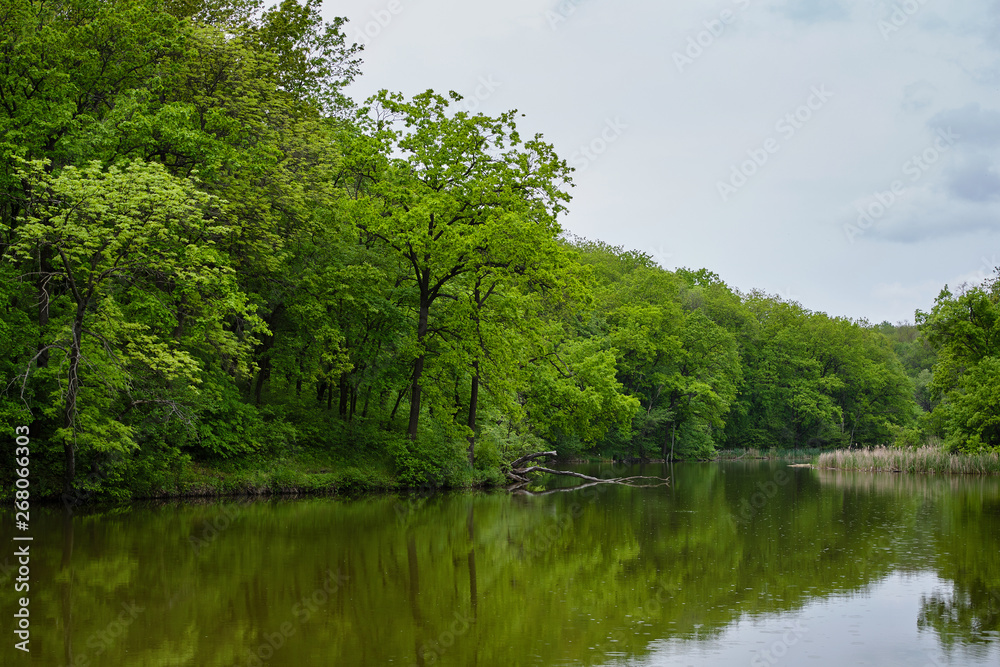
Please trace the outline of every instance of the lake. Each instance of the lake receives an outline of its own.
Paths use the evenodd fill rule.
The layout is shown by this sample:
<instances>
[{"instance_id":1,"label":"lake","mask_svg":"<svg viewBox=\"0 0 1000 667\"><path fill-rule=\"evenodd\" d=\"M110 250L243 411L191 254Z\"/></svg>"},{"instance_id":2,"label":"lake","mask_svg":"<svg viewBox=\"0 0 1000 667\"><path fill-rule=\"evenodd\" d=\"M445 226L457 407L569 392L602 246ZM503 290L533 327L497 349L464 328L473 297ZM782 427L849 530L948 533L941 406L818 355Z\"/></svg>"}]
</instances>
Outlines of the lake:
<instances>
[{"instance_id":1,"label":"lake","mask_svg":"<svg viewBox=\"0 0 1000 667\"><path fill-rule=\"evenodd\" d=\"M792 467L773 461L638 466L582 465L573 468L595 476L668 475L671 486L646 488L603 485L565 492L566 479L552 480L550 494L529 496L492 492L458 492L427 495L169 503L67 518L60 509L32 508L30 660L14 649L10 629L14 603L11 546L0 557L7 646L0 647L0 664L123 666L447 666L874 665L997 665L1000 661L1000 478L857 474ZM12 545L13 516L4 512L0 540Z\"/></svg>"}]
</instances>

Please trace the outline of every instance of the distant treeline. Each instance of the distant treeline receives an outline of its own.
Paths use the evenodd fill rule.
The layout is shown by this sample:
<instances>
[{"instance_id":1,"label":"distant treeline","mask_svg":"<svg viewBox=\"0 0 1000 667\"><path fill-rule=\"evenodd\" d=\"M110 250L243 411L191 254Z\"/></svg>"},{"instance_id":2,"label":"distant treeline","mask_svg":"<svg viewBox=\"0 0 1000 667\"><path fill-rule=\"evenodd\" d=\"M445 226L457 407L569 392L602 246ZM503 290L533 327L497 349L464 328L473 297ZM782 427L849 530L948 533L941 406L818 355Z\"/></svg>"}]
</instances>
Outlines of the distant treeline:
<instances>
[{"instance_id":1,"label":"distant treeline","mask_svg":"<svg viewBox=\"0 0 1000 667\"><path fill-rule=\"evenodd\" d=\"M645 254L565 235L558 220L568 207L572 170L540 136L521 137L512 112L493 117L461 111L460 96L428 92L409 99L385 91L360 104L342 92L360 72L360 48L344 39L344 19L323 23L317 1L286 0L266 10L255 0L9 0L0 19L0 304L0 433L0 455L11 461L15 426L29 426L42 487L126 496L148 490L180 467L224 460L262 466L305 449L334 451L388 465L402 484L488 482L515 453L534 447L629 457L706 458L718 447L828 447L925 442L930 436L964 451L1000 447L1000 287L995 280L942 296L914 325L877 325L827 316L771 295L734 290L708 270L664 270Z\"/></svg>"}]
</instances>

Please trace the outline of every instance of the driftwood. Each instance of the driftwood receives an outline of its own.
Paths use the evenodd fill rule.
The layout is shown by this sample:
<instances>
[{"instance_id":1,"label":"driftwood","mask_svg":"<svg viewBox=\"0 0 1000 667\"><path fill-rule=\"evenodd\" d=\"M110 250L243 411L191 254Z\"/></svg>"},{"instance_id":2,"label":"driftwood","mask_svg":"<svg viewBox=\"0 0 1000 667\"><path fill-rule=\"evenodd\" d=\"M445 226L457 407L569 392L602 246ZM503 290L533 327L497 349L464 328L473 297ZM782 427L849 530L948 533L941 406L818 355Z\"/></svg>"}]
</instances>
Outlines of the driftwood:
<instances>
[{"instance_id":1,"label":"driftwood","mask_svg":"<svg viewBox=\"0 0 1000 667\"><path fill-rule=\"evenodd\" d=\"M557 456L557 451L548 451L546 452L539 452L523 456L517 459L510 464L513 469L530 460L537 459L535 458L549 457L553 458Z\"/></svg>"},{"instance_id":2,"label":"driftwood","mask_svg":"<svg viewBox=\"0 0 1000 667\"><path fill-rule=\"evenodd\" d=\"M557 456L557 452L553 451L535 453L520 457L511 463L511 470L506 472L507 477L515 483L508 487L508 491L520 491L532 481L526 475L537 472L541 472L556 475L577 477L589 483L566 489L558 489L558 491L576 490L598 484L619 484L631 486L646 487L666 485L670 479L650 476L634 476L614 478L599 478L571 471L557 470L542 466L534 465L527 467L517 467L529 461L540 458ZM645 479L658 480L656 484L636 484L635 481Z\"/></svg>"}]
</instances>

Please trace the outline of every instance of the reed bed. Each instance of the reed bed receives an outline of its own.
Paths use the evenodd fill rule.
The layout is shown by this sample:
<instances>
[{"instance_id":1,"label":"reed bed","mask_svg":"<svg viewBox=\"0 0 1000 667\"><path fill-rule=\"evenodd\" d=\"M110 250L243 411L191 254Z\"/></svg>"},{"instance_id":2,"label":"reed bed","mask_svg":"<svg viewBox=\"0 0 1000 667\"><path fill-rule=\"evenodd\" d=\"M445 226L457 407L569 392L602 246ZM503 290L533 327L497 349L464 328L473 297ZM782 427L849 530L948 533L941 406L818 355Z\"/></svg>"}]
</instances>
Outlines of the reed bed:
<instances>
[{"instance_id":1,"label":"reed bed","mask_svg":"<svg viewBox=\"0 0 1000 667\"><path fill-rule=\"evenodd\" d=\"M909 472L953 474L1000 474L1000 453L968 454L954 454L946 452L939 448L927 446L913 449L900 449L881 446L870 449L840 450L820 454L816 466L822 468L863 471L872 472Z\"/></svg>"}]
</instances>

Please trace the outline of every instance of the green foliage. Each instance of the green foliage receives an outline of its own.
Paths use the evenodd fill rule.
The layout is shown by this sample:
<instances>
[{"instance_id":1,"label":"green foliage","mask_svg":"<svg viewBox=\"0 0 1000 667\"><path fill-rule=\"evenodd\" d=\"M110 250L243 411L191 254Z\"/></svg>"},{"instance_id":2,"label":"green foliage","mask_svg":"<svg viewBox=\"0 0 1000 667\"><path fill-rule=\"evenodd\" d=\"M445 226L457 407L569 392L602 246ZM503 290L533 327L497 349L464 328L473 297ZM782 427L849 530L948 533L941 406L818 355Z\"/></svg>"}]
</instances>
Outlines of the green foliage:
<instances>
[{"instance_id":1,"label":"green foliage","mask_svg":"<svg viewBox=\"0 0 1000 667\"><path fill-rule=\"evenodd\" d=\"M972 453L987 451L1000 451L1000 332L1000 273L977 286L964 287L955 295L946 287L942 290L929 313L917 312L917 320L921 330L938 354L932 378L924 385L928 394L936 403L927 422L932 431L944 436L945 445L951 450Z\"/></svg>"},{"instance_id":2,"label":"green foliage","mask_svg":"<svg viewBox=\"0 0 1000 667\"><path fill-rule=\"evenodd\" d=\"M913 426L906 427L897 425L892 425L891 431L892 435L892 445L899 448L914 448L926 444L926 440L922 431L920 428Z\"/></svg>"},{"instance_id":3,"label":"green foliage","mask_svg":"<svg viewBox=\"0 0 1000 667\"><path fill-rule=\"evenodd\" d=\"M600 277L595 316L578 328L579 336L599 338L616 356L617 375L625 390L641 403L633 418L631 433L615 432L600 446L605 453L618 457L710 458L717 447L812 447L854 443L871 444L888 441L894 428L913 421L912 388L883 334L866 325L806 311L801 306L756 292L744 295L732 290L711 271L680 269L673 274L654 265L645 256L577 238L574 243L579 259Z\"/></svg>"},{"instance_id":4,"label":"green foliage","mask_svg":"<svg viewBox=\"0 0 1000 667\"><path fill-rule=\"evenodd\" d=\"M17 273L10 264L0 263L0 382L5 382L0 387L0 428L6 433L13 433L16 426L30 424L30 403L34 393L34 385L25 381L21 374L22 369L18 362L34 355L33 344L38 335L37 326L27 314L34 296L31 292L29 283L18 279Z\"/></svg>"},{"instance_id":5,"label":"green foliage","mask_svg":"<svg viewBox=\"0 0 1000 667\"><path fill-rule=\"evenodd\" d=\"M899 362L882 333L862 322L854 322L804 310L798 304L786 303L759 293L752 293L745 299L756 321L742 332L742 346L747 372L741 392L740 407L729 429L728 441L733 445L739 444L742 430L756 447L778 444L785 447L807 446L870 445L888 442L893 426L908 424L913 418L912 389Z\"/></svg>"},{"instance_id":6,"label":"green foliage","mask_svg":"<svg viewBox=\"0 0 1000 667\"><path fill-rule=\"evenodd\" d=\"M963 374L959 387L950 394L950 402L945 410L951 429L945 443L950 449L970 453L983 451L1000 451L1000 358L991 356L983 358Z\"/></svg>"},{"instance_id":7,"label":"green foliage","mask_svg":"<svg viewBox=\"0 0 1000 667\"><path fill-rule=\"evenodd\" d=\"M385 447L393 459L399 484L405 487L419 487L466 486L471 480L463 446L460 441L443 437L434 438L422 437L416 439L402 438L397 435L387 437Z\"/></svg>"},{"instance_id":8,"label":"green foliage","mask_svg":"<svg viewBox=\"0 0 1000 667\"><path fill-rule=\"evenodd\" d=\"M204 458L214 457L229 458L263 450L272 453L281 453L291 448L295 440L295 429L280 420L266 421L261 411L243 401L241 396L228 383L213 387L199 411L200 417L193 434L184 441L188 449L201 452Z\"/></svg>"}]
</instances>

